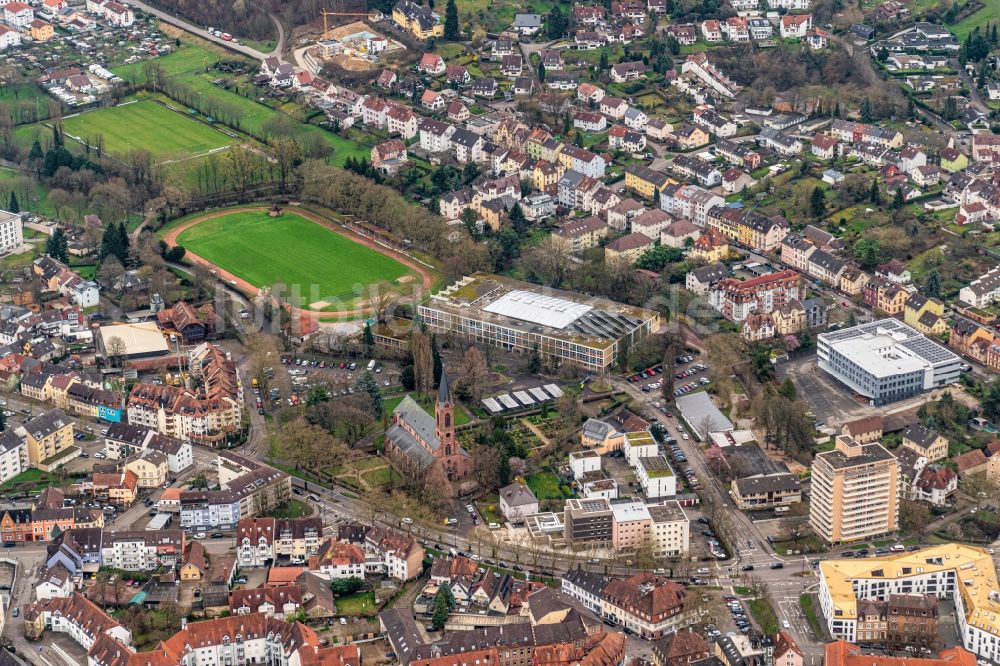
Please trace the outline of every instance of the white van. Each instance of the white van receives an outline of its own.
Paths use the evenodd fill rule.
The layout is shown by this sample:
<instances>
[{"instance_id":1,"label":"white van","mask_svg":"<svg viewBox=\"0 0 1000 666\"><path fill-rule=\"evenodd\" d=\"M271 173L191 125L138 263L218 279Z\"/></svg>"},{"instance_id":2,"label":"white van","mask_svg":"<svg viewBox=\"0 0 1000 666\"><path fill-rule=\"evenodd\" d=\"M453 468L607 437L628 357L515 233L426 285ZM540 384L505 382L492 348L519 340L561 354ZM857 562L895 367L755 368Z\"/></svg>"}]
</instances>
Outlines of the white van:
<instances>
[{"instance_id":1,"label":"white van","mask_svg":"<svg viewBox=\"0 0 1000 666\"><path fill-rule=\"evenodd\" d=\"M367 366L367 370L370 371L374 370L376 363L375 359L371 359Z\"/></svg>"}]
</instances>

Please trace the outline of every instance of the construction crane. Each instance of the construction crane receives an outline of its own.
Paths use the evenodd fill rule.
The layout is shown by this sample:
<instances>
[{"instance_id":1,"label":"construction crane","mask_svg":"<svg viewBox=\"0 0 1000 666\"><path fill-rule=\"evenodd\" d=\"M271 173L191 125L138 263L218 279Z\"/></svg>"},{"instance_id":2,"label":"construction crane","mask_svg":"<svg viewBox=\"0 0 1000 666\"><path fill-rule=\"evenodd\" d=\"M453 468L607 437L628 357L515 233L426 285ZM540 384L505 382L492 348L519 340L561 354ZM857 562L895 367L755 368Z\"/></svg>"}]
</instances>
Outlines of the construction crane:
<instances>
[{"instance_id":1,"label":"construction crane","mask_svg":"<svg viewBox=\"0 0 1000 666\"><path fill-rule=\"evenodd\" d=\"M324 27L323 34L323 41L329 41L329 33L327 17L330 16L358 16L369 17L370 13L341 12L335 11L333 12L323 9L319 11L322 14Z\"/></svg>"}]
</instances>

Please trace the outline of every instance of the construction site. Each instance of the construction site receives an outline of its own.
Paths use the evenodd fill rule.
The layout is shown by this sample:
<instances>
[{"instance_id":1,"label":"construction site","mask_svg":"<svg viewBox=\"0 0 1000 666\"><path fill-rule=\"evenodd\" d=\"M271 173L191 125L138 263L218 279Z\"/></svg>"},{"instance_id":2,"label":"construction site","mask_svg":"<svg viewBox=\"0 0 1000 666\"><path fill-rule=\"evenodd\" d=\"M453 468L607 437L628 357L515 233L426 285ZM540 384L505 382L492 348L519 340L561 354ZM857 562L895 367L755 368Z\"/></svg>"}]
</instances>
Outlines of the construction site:
<instances>
[{"instance_id":1,"label":"construction site","mask_svg":"<svg viewBox=\"0 0 1000 666\"><path fill-rule=\"evenodd\" d=\"M313 66L318 71L326 61L332 61L347 71L364 71L373 68L388 54L405 50L405 45L378 32L374 26L386 21L387 17L380 12L323 11L323 31L313 46L306 47L302 59ZM352 22L339 25L334 24L348 19Z\"/></svg>"}]
</instances>

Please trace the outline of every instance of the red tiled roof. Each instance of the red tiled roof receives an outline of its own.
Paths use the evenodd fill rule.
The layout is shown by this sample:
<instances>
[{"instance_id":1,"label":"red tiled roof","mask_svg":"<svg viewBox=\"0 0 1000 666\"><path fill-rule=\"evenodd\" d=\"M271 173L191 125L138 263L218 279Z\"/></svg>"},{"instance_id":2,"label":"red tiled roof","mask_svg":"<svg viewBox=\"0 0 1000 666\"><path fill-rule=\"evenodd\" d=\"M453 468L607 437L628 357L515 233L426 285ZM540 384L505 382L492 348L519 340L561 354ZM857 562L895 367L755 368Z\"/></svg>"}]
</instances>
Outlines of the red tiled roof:
<instances>
[{"instance_id":1,"label":"red tiled roof","mask_svg":"<svg viewBox=\"0 0 1000 666\"><path fill-rule=\"evenodd\" d=\"M841 640L826 644L824 666L976 666L976 658L974 654L960 647L951 648L940 651L937 658L893 657L879 655L865 654L859 646Z\"/></svg>"},{"instance_id":2,"label":"red tiled roof","mask_svg":"<svg viewBox=\"0 0 1000 666\"><path fill-rule=\"evenodd\" d=\"M964 472L977 467L981 465L985 465L988 461L985 455L981 449L974 449L956 456L952 459L960 473Z\"/></svg>"}]
</instances>

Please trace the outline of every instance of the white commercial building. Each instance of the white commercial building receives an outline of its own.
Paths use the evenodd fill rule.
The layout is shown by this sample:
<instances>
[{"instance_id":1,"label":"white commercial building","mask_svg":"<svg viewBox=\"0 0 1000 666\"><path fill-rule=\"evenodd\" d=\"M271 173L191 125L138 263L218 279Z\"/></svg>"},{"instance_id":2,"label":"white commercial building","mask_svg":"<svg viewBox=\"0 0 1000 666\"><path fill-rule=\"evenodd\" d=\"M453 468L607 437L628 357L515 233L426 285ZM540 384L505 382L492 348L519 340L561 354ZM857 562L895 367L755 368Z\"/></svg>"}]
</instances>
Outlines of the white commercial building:
<instances>
[{"instance_id":1,"label":"white commercial building","mask_svg":"<svg viewBox=\"0 0 1000 666\"><path fill-rule=\"evenodd\" d=\"M962 361L957 355L903 323L893 319L886 319L817 335L818 366L823 370L858 394L865 396L871 405L882 405L914 396L928 390L945 386L959 380Z\"/></svg>"}]
</instances>

